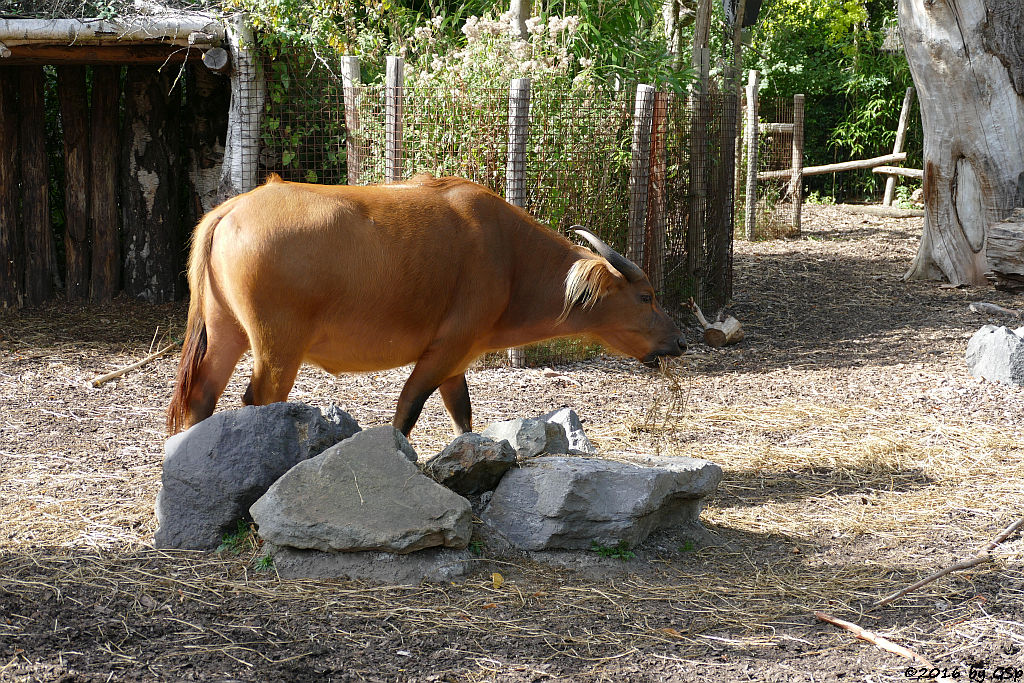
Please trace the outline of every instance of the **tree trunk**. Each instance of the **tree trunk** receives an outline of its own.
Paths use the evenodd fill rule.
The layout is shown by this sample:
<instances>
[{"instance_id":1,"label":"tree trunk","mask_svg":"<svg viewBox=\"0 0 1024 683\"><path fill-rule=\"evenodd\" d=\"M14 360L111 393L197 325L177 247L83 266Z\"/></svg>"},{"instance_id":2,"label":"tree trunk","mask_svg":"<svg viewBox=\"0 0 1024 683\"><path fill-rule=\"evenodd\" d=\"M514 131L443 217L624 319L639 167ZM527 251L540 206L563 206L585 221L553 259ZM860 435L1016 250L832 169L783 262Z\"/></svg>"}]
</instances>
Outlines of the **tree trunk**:
<instances>
[{"instance_id":1,"label":"tree trunk","mask_svg":"<svg viewBox=\"0 0 1024 683\"><path fill-rule=\"evenodd\" d=\"M65 171L65 228L64 241L66 267L65 288L67 300L78 300L88 298L89 282L88 170L89 160L88 115L86 84L86 70L84 66L61 66L57 68L63 140Z\"/></svg>"},{"instance_id":2,"label":"tree trunk","mask_svg":"<svg viewBox=\"0 0 1024 683\"><path fill-rule=\"evenodd\" d=\"M226 77L212 72L202 65L194 65L189 68L187 79L187 104L182 114L184 126L186 163L189 180L188 202L185 218L187 225L195 225L200 217L216 205L224 155L230 94L230 83Z\"/></svg>"},{"instance_id":3,"label":"tree trunk","mask_svg":"<svg viewBox=\"0 0 1024 683\"><path fill-rule=\"evenodd\" d=\"M917 256L906 278L911 279L943 278L954 284L983 284L988 266L984 252L990 225L1006 217L1017 206L1024 206L1024 56L1020 36L1024 34L1024 5L1018 0L899 0L900 30L919 99L924 133L924 175L925 227Z\"/></svg>"},{"instance_id":4,"label":"tree trunk","mask_svg":"<svg viewBox=\"0 0 1024 683\"><path fill-rule=\"evenodd\" d=\"M93 68L91 115L90 212L90 228L92 240L92 258L90 294L93 301L100 302L110 301L120 288L120 239L116 175L118 151L118 109L120 88L119 67L103 66Z\"/></svg>"},{"instance_id":5,"label":"tree trunk","mask_svg":"<svg viewBox=\"0 0 1024 683\"><path fill-rule=\"evenodd\" d=\"M178 166L180 143L180 89L171 87L173 74L162 73L155 67L140 66L127 68L125 91L125 119L122 143L124 152L121 167L121 199L123 234L124 289L129 295L154 303L172 302L184 292L178 276L182 271L183 242L178 178L180 174Z\"/></svg>"},{"instance_id":6,"label":"tree trunk","mask_svg":"<svg viewBox=\"0 0 1024 683\"><path fill-rule=\"evenodd\" d=\"M22 212L25 240L25 304L38 305L52 297L57 273L49 206L49 177L45 135L44 77L43 67L19 67L19 100L22 184L21 188Z\"/></svg>"},{"instance_id":7,"label":"tree trunk","mask_svg":"<svg viewBox=\"0 0 1024 683\"><path fill-rule=\"evenodd\" d=\"M21 307L24 276L23 233L18 214L19 179L18 168L18 129L17 84L16 69L0 68L0 308Z\"/></svg>"}]
</instances>

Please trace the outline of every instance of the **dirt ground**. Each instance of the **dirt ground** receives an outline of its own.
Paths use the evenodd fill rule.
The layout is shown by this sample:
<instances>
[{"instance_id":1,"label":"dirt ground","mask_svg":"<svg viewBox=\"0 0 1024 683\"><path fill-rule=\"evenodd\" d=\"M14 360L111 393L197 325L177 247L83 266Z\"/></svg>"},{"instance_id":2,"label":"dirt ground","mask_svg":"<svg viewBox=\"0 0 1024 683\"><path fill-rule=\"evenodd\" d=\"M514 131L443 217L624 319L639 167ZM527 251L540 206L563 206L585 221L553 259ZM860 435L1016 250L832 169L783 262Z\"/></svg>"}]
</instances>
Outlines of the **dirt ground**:
<instances>
[{"instance_id":1,"label":"dirt ground","mask_svg":"<svg viewBox=\"0 0 1024 683\"><path fill-rule=\"evenodd\" d=\"M478 424L573 406L602 454L619 459L650 452L708 458L723 465L726 477L701 517L708 532L664 531L635 550L636 558L493 556L484 547L477 572L461 582L413 587L371 586L349 581L284 581L257 566L252 548L215 554L158 551L152 548L164 436L163 420L176 360L170 355L97 389L85 387L90 378L132 362L182 331L185 308L120 302L105 308L59 305L0 318L0 680L405 681L880 681L902 679L1024 680L1024 543L1019 532L995 549L992 561L950 574L883 608L867 611L879 599L978 551L1024 512L1024 396L1021 389L974 380L962 360L968 338L984 323L1017 324L968 312L972 300L1022 308L1022 299L987 288L950 289L933 282L903 282L923 227L920 218L892 219L846 213L838 207L807 206L801 238L736 244L734 313L748 334L739 346L716 351L701 344L688 316L692 354L667 378L624 359L602 358L553 369L480 369L468 378ZM304 369L291 399L324 407L334 401L366 426L388 422L406 370L338 378ZM412 440L423 460L449 441L448 421L437 398L430 400ZM817 609L854 623L918 654L919 661L888 652L814 618ZM247 376L242 365L220 406L238 407Z\"/></svg>"}]
</instances>

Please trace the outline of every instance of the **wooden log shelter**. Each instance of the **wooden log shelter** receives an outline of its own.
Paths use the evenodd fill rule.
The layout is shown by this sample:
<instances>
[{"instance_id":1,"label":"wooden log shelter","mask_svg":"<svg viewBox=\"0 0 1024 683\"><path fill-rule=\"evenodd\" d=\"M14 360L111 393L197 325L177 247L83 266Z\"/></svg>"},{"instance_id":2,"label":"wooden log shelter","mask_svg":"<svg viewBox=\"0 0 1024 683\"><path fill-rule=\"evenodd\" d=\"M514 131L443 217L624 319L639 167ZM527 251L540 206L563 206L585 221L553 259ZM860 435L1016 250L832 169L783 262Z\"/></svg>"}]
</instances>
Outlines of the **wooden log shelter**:
<instances>
[{"instance_id":1,"label":"wooden log shelter","mask_svg":"<svg viewBox=\"0 0 1024 683\"><path fill-rule=\"evenodd\" d=\"M34 306L61 295L70 300L108 301L121 292L152 302L173 301L186 295L183 274L188 233L200 215L222 197L246 188L225 172L231 91L238 46L229 51L240 30L206 14L175 12L138 0L139 16L123 20L75 19L58 20L0 19L0 308ZM61 168L50 168L48 158L62 158ZM235 150L244 149L247 142L239 139ZM52 196L62 205L50 206Z\"/></svg>"}]
</instances>

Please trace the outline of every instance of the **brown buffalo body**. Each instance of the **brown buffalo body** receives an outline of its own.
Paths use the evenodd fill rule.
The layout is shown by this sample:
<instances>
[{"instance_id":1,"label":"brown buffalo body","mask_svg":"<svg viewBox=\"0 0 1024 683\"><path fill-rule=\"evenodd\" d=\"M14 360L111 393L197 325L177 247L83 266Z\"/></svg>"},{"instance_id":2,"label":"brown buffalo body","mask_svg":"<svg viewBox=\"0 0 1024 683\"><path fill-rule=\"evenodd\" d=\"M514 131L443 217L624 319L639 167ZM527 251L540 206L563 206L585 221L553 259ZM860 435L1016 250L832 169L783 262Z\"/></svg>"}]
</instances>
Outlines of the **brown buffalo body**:
<instances>
[{"instance_id":1,"label":"brown buffalo body","mask_svg":"<svg viewBox=\"0 0 1024 683\"><path fill-rule=\"evenodd\" d=\"M243 402L259 405L286 400L302 362L316 364L331 373L380 370L416 363L399 399L393 424L408 435L427 397L438 387L457 433L471 429L469 397L463 372L482 353L560 336L588 334L622 352L649 363L664 355L679 355L685 347L680 332L654 300L652 288L640 270L591 236L584 235L609 258L572 244L488 190L465 180L424 176L399 184L361 187L313 185L285 182L273 176L264 186L229 200L210 212L195 229L189 267L191 298L186 338L167 422L172 433L210 416L242 353L252 348L255 368Z\"/></svg>"}]
</instances>

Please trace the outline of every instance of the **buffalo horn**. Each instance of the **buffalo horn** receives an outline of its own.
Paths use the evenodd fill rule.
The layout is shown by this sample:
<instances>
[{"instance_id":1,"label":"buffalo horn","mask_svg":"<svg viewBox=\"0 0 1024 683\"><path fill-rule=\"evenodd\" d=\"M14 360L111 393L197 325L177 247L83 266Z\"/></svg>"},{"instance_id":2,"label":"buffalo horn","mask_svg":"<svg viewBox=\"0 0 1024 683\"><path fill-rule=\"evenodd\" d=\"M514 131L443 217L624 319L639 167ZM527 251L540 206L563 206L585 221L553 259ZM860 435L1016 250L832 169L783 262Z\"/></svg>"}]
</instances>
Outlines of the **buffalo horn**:
<instances>
[{"instance_id":1,"label":"buffalo horn","mask_svg":"<svg viewBox=\"0 0 1024 683\"><path fill-rule=\"evenodd\" d=\"M591 232L579 226L573 226L573 230L591 244L597 253L608 261L611 265L625 276L628 281L635 281L645 276L642 270L635 264L620 254Z\"/></svg>"}]
</instances>

